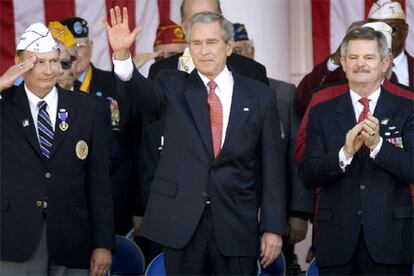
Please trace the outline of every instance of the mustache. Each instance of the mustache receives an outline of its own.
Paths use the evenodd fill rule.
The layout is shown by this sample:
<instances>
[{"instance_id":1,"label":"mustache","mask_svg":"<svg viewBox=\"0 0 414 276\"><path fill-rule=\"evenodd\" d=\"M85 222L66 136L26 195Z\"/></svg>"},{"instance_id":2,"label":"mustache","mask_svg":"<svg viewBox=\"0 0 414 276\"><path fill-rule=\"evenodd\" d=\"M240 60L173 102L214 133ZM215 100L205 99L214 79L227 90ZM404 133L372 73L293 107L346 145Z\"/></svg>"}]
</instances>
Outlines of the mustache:
<instances>
[{"instance_id":1,"label":"mustache","mask_svg":"<svg viewBox=\"0 0 414 276\"><path fill-rule=\"evenodd\" d=\"M359 67L355 69L352 71L355 73L370 73L369 69L363 67Z\"/></svg>"}]
</instances>

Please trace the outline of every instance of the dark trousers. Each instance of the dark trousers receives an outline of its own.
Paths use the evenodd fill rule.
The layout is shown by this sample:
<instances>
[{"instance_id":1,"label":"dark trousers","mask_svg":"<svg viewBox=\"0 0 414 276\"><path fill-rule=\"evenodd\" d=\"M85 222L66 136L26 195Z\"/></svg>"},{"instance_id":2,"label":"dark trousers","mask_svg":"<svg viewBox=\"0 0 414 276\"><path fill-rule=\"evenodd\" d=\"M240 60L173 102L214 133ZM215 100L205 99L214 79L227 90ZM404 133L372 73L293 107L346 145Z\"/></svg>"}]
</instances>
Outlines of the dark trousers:
<instances>
[{"instance_id":1,"label":"dark trousers","mask_svg":"<svg viewBox=\"0 0 414 276\"><path fill-rule=\"evenodd\" d=\"M338 266L323 267L319 267L319 275L411 275L412 265L396 265L384 264L376 263L370 256L364 239L362 229L361 231L357 247L352 258L347 264Z\"/></svg>"},{"instance_id":2,"label":"dark trousers","mask_svg":"<svg viewBox=\"0 0 414 276\"><path fill-rule=\"evenodd\" d=\"M219 251L217 246L213 228L210 208L207 204L206 208L194 235L188 244L182 249L175 249L164 247L165 260L165 264L167 275L212 275L214 272L214 275L257 275L257 258L254 256L243 257L223 256Z\"/></svg>"}]
</instances>

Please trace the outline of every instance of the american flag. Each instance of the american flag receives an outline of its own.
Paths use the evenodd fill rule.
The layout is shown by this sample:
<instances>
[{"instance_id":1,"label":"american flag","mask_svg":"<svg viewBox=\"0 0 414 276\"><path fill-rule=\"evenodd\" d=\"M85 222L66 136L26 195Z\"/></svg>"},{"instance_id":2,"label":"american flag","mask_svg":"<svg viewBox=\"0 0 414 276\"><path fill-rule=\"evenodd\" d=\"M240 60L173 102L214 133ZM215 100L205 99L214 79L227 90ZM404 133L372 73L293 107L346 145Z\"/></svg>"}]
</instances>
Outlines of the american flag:
<instances>
[{"instance_id":1,"label":"american flag","mask_svg":"<svg viewBox=\"0 0 414 276\"><path fill-rule=\"evenodd\" d=\"M275 77L289 75L289 57L297 58L292 63L301 62L301 53L297 53L298 49L313 49L313 63L316 64L336 50L348 27L352 22L365 19L374 0L221 0L223 12L228 19L246 24L249 34L255 41L257 60L267 66L269 75ZM160 17L168 17L177 23L181 22L179 7L182 0L0 0L0 75L13 64L16 44L23 31L31 24L37 22L42 22L46 25L51 21L76 16L86 19L89 24L90 37L94 42L92 62L98 67L104 69L111 69L111 59L106 32L101 23L101 19L108 15L109 9L116 5L128 7L130 22L131 27L138 24L143 27L131 52L152 52L154 38ZM304 11L301 16L310 16L312 35L310 39L288 44L289 38L297 30L296 26L297 22L307 22L307 20L294 18L292 10L299 6L306 6L309 11ZM410 26L406 47L411 55L414 55L414 0L399 0L405 9L407 21ZM309 71L312 64L306 64ZM300 28L303 33L305 28Z\"/></svg>"}]
</instances>

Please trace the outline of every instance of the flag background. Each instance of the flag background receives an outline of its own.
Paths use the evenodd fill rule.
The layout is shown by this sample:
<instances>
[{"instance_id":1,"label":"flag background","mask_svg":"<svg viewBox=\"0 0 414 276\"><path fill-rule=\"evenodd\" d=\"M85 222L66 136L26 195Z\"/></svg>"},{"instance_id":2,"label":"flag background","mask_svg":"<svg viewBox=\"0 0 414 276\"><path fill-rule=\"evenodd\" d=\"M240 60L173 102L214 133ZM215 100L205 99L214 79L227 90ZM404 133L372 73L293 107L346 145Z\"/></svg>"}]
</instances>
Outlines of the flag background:
<instances>
[{"instance_id":1,"label":"flag background","mask_svg":"<svg viewBox=\"0 0 414 276\"><path fill-rule=\"evenodd\" d=\"M294 83L298 83L305 73L310 71L314 63L318 63L331 52L335 51L345 33L348 26L354 21L364 19L374 0L221 0L222 9L225 16L232 22L240 22L246 25L250 38L254 41L256 49L256 60L264 64L267 68L269 76ZM52 20L60 20L67 17L78 16L84 18L88 21L90 30L90 38L94 41L93 62L97 67L110 70L111 66L111 57L106 34L100 20L107 15L109 8L116 5L127 6L129 10L130 26L138 24L143 28L131 50L134 53L151 51L160 16L170 17L173 21L181 22L179 8L181 0L0 0L0 33L2 41L0 45L0 75L13 63L16 44L23 31L31 24L35 22L42 22L46 24ZM406 11L408 23L411 27L406 45L410 54L414 56L414 0L400 0ZM141 72L146 74L151 62L142 68Z\"/></svg>"}]
</instances>

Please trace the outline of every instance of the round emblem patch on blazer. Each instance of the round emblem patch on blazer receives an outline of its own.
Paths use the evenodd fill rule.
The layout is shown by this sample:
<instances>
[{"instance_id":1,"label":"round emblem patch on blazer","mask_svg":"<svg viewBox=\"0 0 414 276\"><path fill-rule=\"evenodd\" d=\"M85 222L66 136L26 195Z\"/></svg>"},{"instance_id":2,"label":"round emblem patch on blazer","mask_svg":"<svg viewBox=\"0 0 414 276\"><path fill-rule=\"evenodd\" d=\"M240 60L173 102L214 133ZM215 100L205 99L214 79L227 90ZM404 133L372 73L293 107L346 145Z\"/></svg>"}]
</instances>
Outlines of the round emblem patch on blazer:
<instances>
[{"instance_id":1,"label":"round emblem patch on blazer","mask_svg":"<svg viewBox=\"0 0 414 276\"><path fill-rule=\"evenodd\" d=\"M81 140L77 142L76 147L76 154L79 159L82 160L86 159L86 158L88 154L88 146L86 142L82 140Z\"/></svg>"}]
</instances>

